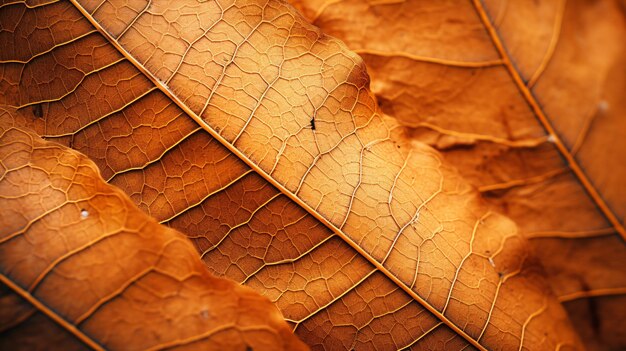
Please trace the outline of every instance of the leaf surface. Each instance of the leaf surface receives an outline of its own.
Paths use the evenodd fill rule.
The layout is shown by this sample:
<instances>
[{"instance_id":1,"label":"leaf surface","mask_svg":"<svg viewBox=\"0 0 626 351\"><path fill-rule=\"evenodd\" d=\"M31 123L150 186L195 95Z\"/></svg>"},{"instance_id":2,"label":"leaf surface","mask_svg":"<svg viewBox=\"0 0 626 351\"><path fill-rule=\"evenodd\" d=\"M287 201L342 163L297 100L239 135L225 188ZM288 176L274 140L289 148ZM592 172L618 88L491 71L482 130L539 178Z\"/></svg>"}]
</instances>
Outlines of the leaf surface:
<instances>
[{"instance_id":1,"label":"leaf surface","mask_svg":"<svg viewBox=\"0 0 626 351\"><path fill-rule=\"evenodd\" d=\"M624 66L626 28L623 9L618 2L560 1L539 2L467 1L432 2L422 1L333 1L295 0L294 4L316 25L345 41L350 48L362 55L372 76L372 87L384 111L412 130L412 137L435 147L498 209L516 221L535 248L548 271L553 288L577 322L590 346L600 340L599 348L623 348L626 343L620 330L626 318L626 274L622 267L626 264L624 237L626 163L624 153L626 72Z\"/></svg>"},{"instance_id":2,"label":"leaf surface","mask_svg":"<svg viewBox=\"0 0 626 351\"><path fill-rule=\"evenodd\" d=\"M18 123L34 127L38 133L84 152L97 163L105 179L124 190L146 213L190 236L210 269L254 288L274 301L302 339L315 348L338 349L379 347L425 349L496 349L577 348L581 346L564 313L548 287L526 243L510 220L487 209L472 189L431 148L408 139L397 122L380 114L369 88L369 79L362 60L337 40L323 34L281 1L185 1L165 3L55 2L36 7L18 3L0 9L3 23L7 23L0 40L32 43L2 53L2 103L18 110ZM46 31L39 32L38 23L46 23Z\"/></svg>"},{"instance_id":3,"label":"leaf surface","mask_svg":"<svg viewBox=\"0 0 626 351\"><path fill-rule=\"evenodd\" d=\"M290 331L276 307L257 293L234 282L211 275L198 258L195 249L183 235L159 224L135 207L126 195L100 178L97 167L84 156L59 144L45 141L27 130L11 127L12 119L5 110L0 115L0 194L0 229L0 305L0 344L5 350L48 349L132 349L136 350L183 349L221 350L225 349L285 350L308 349Z\"/></svg>"}]
</instances>

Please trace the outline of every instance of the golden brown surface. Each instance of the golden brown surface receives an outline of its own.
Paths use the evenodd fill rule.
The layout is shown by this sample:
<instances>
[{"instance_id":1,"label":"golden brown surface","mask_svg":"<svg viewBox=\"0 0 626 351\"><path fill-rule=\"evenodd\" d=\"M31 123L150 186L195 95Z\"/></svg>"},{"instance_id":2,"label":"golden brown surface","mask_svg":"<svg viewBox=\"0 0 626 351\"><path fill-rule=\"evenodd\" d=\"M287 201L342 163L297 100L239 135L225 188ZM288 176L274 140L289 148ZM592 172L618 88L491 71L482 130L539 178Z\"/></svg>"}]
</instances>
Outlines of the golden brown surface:
<instances>
[{"instance_id":1,"label":"golden brown surface","mask_svg":"<svg viewBox=\"0 0 626 351\"><path fill-rule=\"evenodd\" d=\"M9 127L12 121L4 112L0 118L0 194L0 276L2 291L0 298L0 344L3 350L64 349L192 349L221 350L226 349L282 350L307 349L294 335L278 311L269 301L250 289L228 280L211 276L198 258L194 248L183 235L170 228L162 226L136 208L124 193L101 180L95 165L81 154L55 143L44 141L35 135L22 129Z\"/></svg>"},{"instance_id":2,"label":"golden brown surface","mask_svg":"<svg viewBox=\"0 0 626 351\"><path fill-rule=\"evenodd\" d=\"M370 82L361 59L339 41L322 34L280 1L123 3L114 1L99 4L55 2L36 7L18 3L0 8L0 18L7 29L0 34L0 45L15 43L14 49L1 52L0 102L18 113L18 124L31 126L41 135L80 150L95 161L105 179L124 190L143 211L191 237L209 269L248 285L272 299L301 338L314 348L509 349L573 349L582 347L559 303L552 294L527 245L511 221L487 209L478 196L434 150L407 137L395 121L380 114L368 86Z\"/></svg>"},{"instance_id":3,"label":"golden brown surface","mask_svg":"<svg viewBox=\"0 0 626 351\"><path fill-rule=\"evenodd\" d=\"M329 34L344 40L349 48L362 55L372 77L372 88L384 112L412 129L412 136L435 147L501 212L511 217L531 240L549 274L552 287L568 309L592 347L621 349L626 346L623 330L626 317L626 251L624 225L626 214L626 160L624 156L626 133L626 91L624 6L614 1L363 1L357 0L337 1L293 0L293 4L313 23ZM582 303L566 302L585 297Z\"/></svg>"}]
</instances>

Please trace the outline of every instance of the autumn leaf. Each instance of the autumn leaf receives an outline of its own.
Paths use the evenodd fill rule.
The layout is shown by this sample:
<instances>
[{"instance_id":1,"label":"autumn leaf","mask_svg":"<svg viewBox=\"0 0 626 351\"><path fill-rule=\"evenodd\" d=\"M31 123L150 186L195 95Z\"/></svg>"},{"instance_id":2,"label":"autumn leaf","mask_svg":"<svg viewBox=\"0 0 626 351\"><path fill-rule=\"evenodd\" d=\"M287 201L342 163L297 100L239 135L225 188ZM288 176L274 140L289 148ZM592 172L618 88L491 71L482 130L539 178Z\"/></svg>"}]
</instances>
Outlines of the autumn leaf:
<instances>
[{"instance_id":1,"label":"autumn leaf","mask_svg":"<svg viewBox=\"0 0 626 351\"><path fill-rule=\"evenodd\" d=\"M341 42L323 34L282 1L147 2L54 2L33 6L18 2L0 7L0 46L10 48L1 52L0 103L16 115L16 125L32 127L41 136L76 148L94 160L106 180L126 192L138 207L161 222L190 236L210 270L251 287L274 301L297 334L313 348L340 349L390 348L435 349L492 349L583 348L566 315L550 289L524 238L519 235L513 222L487 208L478 195L432 148L411 139L397 122L380 114L370 90L364 62Z\"/></svg>"},{"instance_id":2,"label":"autumn leaf","mask_svg":"<svg viewBox=\"0 0 626 351\"><path fill-rule=\"evenodd\" d=\"M267 300L250 289L228 280L210 275L199 259L194 248L183 235L170 228L161 226L134 206L127 196L101 179L95 164L79 153L55 143L44 141L30 132L9 126L13 123L6 112L0 116L0 157L2 164L0 175L0 208L0 277L1 283L0 344L4 350L29 349L202 349L221 350L225 348L265 350L307 349L290 331L277 309Z\"/></svg>"},{"instance_id":3,"label":"autumn leaf","mask_svg":"<svg viewBox=\"0 0 626 351\"><path fill-rule=\"evenodd\" d=\"M423 1L330 1L294 0L294 5L325 32L338 37L363 57L372 76L372 87L384 111L411 129L412 137L436 147L498 210L514 219L534 246L549 274L552 287L564 303L590 347L622 349L626 344L622 330L626 322L626 252L624 222L626 215L626 163L624 155L626 100L625 44L626 28L623 6L613 1L546 1L542 2L466 1L431 2Z\"/></svg>"}]
</instances>

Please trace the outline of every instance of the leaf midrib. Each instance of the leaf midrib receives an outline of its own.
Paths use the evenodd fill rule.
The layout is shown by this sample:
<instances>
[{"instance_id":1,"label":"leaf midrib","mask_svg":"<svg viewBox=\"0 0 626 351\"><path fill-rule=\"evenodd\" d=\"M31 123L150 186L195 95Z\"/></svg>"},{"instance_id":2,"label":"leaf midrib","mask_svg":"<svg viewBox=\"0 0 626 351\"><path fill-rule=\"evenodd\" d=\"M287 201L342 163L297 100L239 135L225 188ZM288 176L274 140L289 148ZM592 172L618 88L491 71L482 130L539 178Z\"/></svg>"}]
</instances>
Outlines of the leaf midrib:
<instances>
[{"instance_id":1,"label":"leaf midrib","mask_svg":"<svg viewBox=\"0 0 626 351\"><path fill-rule=\"evenodd\" d=\"M88 11L79 4L77 0L69 0L83 15L105 38L112 45L131 63L141 72L160 90L200 126L231 152L282 193L293 201L341 238L345 242L412 298L473 346L482 351L488 351L485 347L469 335L405 284L341 230L277 181L218 133L205 121L194 112L166 86L139 62L124 48L118 43L116 39L97 22Z\"/></svg>"}]
</instances>

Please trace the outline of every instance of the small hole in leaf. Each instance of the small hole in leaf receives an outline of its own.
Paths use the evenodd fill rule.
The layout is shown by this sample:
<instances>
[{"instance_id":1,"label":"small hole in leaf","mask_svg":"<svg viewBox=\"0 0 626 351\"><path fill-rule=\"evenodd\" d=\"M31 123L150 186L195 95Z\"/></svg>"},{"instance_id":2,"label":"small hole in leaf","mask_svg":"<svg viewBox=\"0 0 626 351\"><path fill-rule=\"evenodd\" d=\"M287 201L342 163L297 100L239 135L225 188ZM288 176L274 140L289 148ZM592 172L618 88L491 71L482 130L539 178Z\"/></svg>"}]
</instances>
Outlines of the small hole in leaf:
<instances>
[{"instance_id":1,"label":"small hole in leaf","mask_svg":"<svg viewBox=\"0 0 626 351\"><path fill-rule=\"evenodd\" d=\"M85 209L81 209L80 214L82 219L86 219L89 215L89 212Z\"/></svg>"}]
</instances>

